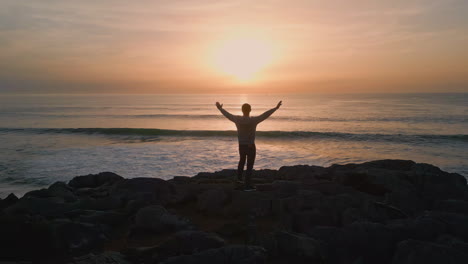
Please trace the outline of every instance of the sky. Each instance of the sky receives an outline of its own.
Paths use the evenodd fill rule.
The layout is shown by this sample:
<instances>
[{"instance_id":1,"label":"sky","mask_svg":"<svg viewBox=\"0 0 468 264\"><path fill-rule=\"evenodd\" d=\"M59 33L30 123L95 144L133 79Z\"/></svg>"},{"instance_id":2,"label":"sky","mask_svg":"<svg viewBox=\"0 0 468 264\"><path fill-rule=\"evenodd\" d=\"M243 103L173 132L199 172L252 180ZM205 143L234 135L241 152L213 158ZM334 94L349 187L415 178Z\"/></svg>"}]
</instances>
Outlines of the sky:
<instances>
[{"instance_id":1,"label":"sky","mask_svg":"<svg viewBox=\"0 0 468 264\"><path fill-rule=\"evenodd\" d=\"M108 1L83 0L77 1L49 0L34 1L25 0L0 0L0 93L315 93L468 92L468 0L404 0L384 1L370 0L336 1L275 0L255 1L196 0Z\"/></svg>"}]
</instances>

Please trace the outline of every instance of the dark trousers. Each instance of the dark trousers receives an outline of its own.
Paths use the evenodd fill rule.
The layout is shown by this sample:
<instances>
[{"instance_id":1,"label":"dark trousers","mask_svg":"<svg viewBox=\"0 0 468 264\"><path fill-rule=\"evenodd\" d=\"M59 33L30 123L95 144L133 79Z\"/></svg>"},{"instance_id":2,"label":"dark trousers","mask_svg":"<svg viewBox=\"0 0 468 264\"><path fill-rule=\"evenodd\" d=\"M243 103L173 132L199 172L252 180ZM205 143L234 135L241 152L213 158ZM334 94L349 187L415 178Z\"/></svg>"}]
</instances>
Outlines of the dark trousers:
<instances>
[{"instance_id":1,"label":"dark trousers","mask_svg":"<svg viewBox=\"0 0 468 264\"><path fill-rule=\"evenodd\" d=\"M247 160L247 169L245 177L245 185L250 187L251 183L251 177L256 155L256 148L255 144L239 144L239 152L240 158L238 166L238 180L242 180L242 176L244 168L246 162Z\"/></svg>"}]
</instances>

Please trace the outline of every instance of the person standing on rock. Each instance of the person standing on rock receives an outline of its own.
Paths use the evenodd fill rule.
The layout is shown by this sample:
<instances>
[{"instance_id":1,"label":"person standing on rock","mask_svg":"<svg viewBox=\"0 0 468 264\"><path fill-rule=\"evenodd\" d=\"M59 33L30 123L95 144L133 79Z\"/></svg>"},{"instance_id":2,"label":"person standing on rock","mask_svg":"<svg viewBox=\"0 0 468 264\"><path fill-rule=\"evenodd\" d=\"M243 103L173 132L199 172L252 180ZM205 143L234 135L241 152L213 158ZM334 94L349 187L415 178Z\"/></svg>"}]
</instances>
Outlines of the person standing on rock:
<instances>
[{"instance_id":1,"label":"person standing on rock","mask_svg":"<svg viewBox=\"0 0 468 264\"><path fill-rule=\"evenodd\" d=\"M242 105L243 116L234 115L223 109L223 105L216 101L216 106L225 117L236 124L238 135L239 149L240 161L239 159L237 174L239 182L242 182L242 176L246 160L247 162L247 168L244 185L244 190L248 191L255 190L254 186L252 185L251 178L253 168L256 156L255 134L257 125L266 119L282 106L282 101L280 101L275 108L269 110L259 116L253 117L250 116L251 106L246 103Z\"/></svg>"}]
</instances>

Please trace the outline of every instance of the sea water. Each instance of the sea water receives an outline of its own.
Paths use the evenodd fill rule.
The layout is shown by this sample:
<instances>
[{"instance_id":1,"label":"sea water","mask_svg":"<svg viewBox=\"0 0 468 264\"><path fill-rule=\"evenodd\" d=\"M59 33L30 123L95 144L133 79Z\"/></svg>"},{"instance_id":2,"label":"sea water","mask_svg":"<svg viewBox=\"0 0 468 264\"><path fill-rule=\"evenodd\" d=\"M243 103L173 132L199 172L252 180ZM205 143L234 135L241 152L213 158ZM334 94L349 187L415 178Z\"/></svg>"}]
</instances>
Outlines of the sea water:
<instances>
[{"instance_id":1,"label":"sea water","mask_svg":"<svg viewBox=\"0 0 468 264\"><path fill-rule=\"evenodd\" d=\"M68 181L74 176L107 171L112 171L126 177L154 177L169 179L175 176L193 176L199 172L237 168L238 150L235 125L221 115L214 105L218 101L231 113L241 115L241 105L249 102L252 106L252 115L258 115L276 106L278 101L283 100L283 106L268 119L258 125L256 169L266 168L277 169L286 165L305 164L327 166L334 164L355 163L378 159L410 159L418 162L431 163L445 170L468 176L468 94L370 94L322 95L312 94L288 95L95 95L0 95L0 197L4 197L11 192L21 195L30 190L46 186L56 181Z\"/></svg>"}]
</instances>

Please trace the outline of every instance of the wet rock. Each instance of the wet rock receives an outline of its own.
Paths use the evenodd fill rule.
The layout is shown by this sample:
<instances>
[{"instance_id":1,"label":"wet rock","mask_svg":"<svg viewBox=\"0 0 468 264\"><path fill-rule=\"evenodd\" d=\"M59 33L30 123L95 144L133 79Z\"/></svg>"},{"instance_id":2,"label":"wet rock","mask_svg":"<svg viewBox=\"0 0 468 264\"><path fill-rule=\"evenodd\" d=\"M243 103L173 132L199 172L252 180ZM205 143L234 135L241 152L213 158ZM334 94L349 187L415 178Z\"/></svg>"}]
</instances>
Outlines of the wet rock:
<instances>
[{"instance_id":1,"label":"wet rock","mask_svg":"<svg viewBox=\"0 0 468 264\"><path fill-rule=\"evenodd\" d=\"M67 219L57 219L50 222L51 231L54 237L54 247L61 251L70 252L82 252L88 250L94 249L95 250L99 248L107 238L104 235L96 225L84 223L73 222Z\"/></svg>"},{"instance_id":2,"label":"wet rock","mask_svg":"<svg viewBox=\"0 0 468 264\"><path fill-rule=\"evenodd\" d=\"M173 257L170 258L160 263L165 264L215 264L219 263L228 264L236 264L240 263L245 264L264 264L266 260L266 251L261 247L256 246L234 245L203 251L197 254Z\"/></svg>"},{"instance_id":3,"label":"wet rock","mask_svg":"<svg viewBox=\"0 0 468 264\"><path fill-rule=\"evenodd\" d=\"M423 241L413 240L411 239L400 242L397 247L392 263L393 264L436 264L443 263L458 264L466 263L468 259L468 253L465 251L461 251L451 247L444 245Z\"/></svg>"},{"instance_id":4,"label":"wet rock","mask_svg":"<svg viewBox=\"0 0 468 264\"><path fill-rule=\"evenodd\" d=\"M157 205L152 205L140 209L137 213L135 217L135 228L137 229L148 230L156 233L160 233L170 231L175 231L185 229L189 227L189 223L179 217L169 213L164 207Z\"/></svg>"},{"instance_id":5,"label":"wet rock","mask_svg":"<svg viewBox=\"0 0 468 264\"><path fill-rule=\"evenodd\" d=\"M123 223L127 221L127 216L124 214L119 212L111 211L84 210L77 210L66 215L73 216L78 222L97 224L103 224L111 226L116 226Z\"/></svg>"},{"instance_id":6,"label":"wet rock","mask_svg":"<svg viewBox=\"0 0 468 264\"><path fill-rule=\"evenodd\" d=\"M110 191L110 196L116 197L120 197L125 200L142 200L150 202L156 204L160 204L165 205L173 199L175 194L175 190L174 186L170 183L164 180L156 178L133 178L131 179L126 179L116 182L112 187Z\"/></svg>"},{"instance_id":7,"label":"wet rock","mask_svg":"<svg viewBox=\"0 0 468 264\"><path fill-rule=\"evenodd\" d=\"M112 184L116 182L124 179L124 178L114 173L110 172L102 172L98 174L91 174L83 176L78 176L73 178L68 184L70 187L77 188L95 188L102 185L107 184Z\"/></svg>"},{"instance_id":8,"label":"wet rock","mask_svg":"<svg viewBox=\"0 0 468 264\"><path fill-rule=\"evenodd\" d=\"M218 214L222 214L223 207L228 200L229 196L226 190L220 189L211 189L202 193L197 196L197 209L208 214L213 215Z\"/></svg>"}]
</instances>

